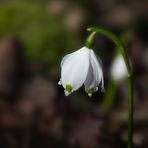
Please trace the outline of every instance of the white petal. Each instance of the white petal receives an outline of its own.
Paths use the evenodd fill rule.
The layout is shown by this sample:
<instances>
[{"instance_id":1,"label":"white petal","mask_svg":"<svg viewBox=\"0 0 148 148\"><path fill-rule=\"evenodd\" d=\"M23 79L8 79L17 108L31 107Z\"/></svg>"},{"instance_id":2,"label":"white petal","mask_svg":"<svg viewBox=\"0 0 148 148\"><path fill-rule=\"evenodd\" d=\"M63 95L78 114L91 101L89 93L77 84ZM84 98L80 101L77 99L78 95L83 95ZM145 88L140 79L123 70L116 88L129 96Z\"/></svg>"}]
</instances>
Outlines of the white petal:
<instances>
[{"instance_id":1,"label":"white petal","mask_svg":"<svg viewBox=\"0 0 148 148\"><path fill-rule=\"evenodd\" d=\"M66 88L67 85L70 85L72 87L72 91L74 91L81 87L83 84L86 78L88 70L89 64L89 54L90 50L85 47L84 47L71 54L66 55L62 60L61 65L61 81L64 88ZM66 95L68 95L67 92Z\"/></svg>"},{"instance_id":2,"label":"white petal","mask_svg":"<svg viewBox=\"0 0 148 148\"><path fill-rule=\"evenodd\" d=\"M102 91L104 89L104 85L103 74L102 67L102 63L100 59L98 60L93 50L91 50L90 53L90 59L89 57L90 63L88 73L85 83L85 91L88 92L89 95L90 95L89 93L92 93L98 90L98 86L101 84Z\"/></svg>"},{"instance_id":3,"label":"white petal","mask_svg":"<svg viewBox=\"0 0 148 148\"><path fill-rule=\"evenodd\" d=\"M120 54L116 56L111 66L111 77L112 77L114 81L119 81L125 78L126 76L127 78L128 72L127 74L127 69L123 58L121 54Z\"/></svg>"}]
</instances>

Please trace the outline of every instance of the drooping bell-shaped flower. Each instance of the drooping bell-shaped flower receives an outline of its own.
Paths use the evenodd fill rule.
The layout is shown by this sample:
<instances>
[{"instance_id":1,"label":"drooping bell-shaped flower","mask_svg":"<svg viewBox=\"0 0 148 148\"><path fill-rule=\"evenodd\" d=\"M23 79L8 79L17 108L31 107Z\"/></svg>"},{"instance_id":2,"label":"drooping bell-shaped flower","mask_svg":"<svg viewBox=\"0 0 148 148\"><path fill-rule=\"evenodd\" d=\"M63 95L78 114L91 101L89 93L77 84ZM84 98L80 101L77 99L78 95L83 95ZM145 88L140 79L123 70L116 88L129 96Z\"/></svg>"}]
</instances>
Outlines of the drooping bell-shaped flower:
<instances>
[{"instance_id":1,"label":"drooping bell-shaped flower","mask_svg":"<svg viewBox=\"0 0 148 148\"><path fill-rule=\"evenodd\" d=\"M61 65L61 78L59 82L59 84L63 86L65 89L65 94L66 96L70 94L78 89L84 84L85 86L85 90L88 94L90 96L95 92L98 90L98 86L100 85L103 90L104 88L103 76L101 60L98 60L93 50L86 47L82 47L82 48L72 53L65 56L64 57L62 60Z\"/></svg>"},{"instance_id":2,"label":"drooping bell-shaped flower","mask_svg":"<svg viewBox=\"0 0 148 148\"><path fill-rule=\"evenodd\" d=\"M116 82L120 82L118 81L122 80L128 76L128 74L126 66L122 55L120 54L118 54L114 59L111 66L111 75L112 79Z\"/></svg>"}]
</instances>

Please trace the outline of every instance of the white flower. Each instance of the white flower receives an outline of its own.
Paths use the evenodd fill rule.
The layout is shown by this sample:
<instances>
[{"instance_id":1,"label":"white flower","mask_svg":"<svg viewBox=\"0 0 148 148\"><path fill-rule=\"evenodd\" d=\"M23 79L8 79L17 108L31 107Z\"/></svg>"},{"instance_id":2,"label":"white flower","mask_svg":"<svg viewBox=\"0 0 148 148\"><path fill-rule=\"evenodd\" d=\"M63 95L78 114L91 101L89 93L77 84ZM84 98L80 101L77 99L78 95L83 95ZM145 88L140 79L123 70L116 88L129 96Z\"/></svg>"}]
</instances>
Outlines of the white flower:
<instances>
[{"instance_id":1,"label":"white flower","mask_svg":"<svg viewBox=\"0 0 148 148\"><path fill-rule=\"evenodd\" d=\"M123 58L121 54L118 54L113 61L111 67L111 75L112 79L116 82L120 82L118 81L122 80L128 76L128 74L126 66Z\"/></svg>"},{"instance_id":2,"label":"white flower","mask_svg":"<svg viewBox=\"0 0 148 148\"><path fill-rule=\"evenodd\" d=\"M93 50L86 47L82 47L82 48L72 53L67 55L62 59L61 66L61 78L59 82L59 85L62 85L65 89L65 94L66 96L70 94L78 89L84 84L85 86L85 90L88 94L90 96L95 92L98 90L98 86L101 85L102 90L104 89L104 85L102 67L101 60L98 61L96 56Z\"/></svg>"}]
</instances>

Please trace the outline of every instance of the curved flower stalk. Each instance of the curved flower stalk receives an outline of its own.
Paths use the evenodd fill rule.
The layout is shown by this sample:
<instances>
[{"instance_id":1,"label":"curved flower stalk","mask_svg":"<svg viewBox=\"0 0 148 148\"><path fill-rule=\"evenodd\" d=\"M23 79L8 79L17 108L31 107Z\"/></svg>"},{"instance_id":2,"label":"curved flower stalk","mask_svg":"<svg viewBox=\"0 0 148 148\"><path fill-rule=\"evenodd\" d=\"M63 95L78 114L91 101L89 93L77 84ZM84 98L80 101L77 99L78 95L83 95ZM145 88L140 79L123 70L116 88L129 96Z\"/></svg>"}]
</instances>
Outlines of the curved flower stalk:
<instances>
[{"instance_id":1,"label":"curved flower stalk","mask_svg":"<svg viewBox=\"0 0 148 148\"><path fill-rule=\"evenodd\" d=\"M100 59L98 60L93 50L86 47L83 47L78 50L72 53L65 56L64 57L62 60L61 65L61 78L59 82L59 84L63 86L65 89L65 95L67 96L78 89L84 84L85 88L85 90L88 94L89 96L93 96L91 95L98 90L98 86L101 85L101 89L103 90L104 89L104 85L102 68L102 64Z\"/></svg>"},{"instance_id":2,"label":"curved flower stalk","mask_svg":"<svg viewBox=\"0 0 148 148\"><path fill-rule=\"evenodd\" d=\"M93 42L94 36L96 33L100 33L106 36L112 40L115 44L121 53L123 57L126 67L128 75L128 148L133 148L133 140L132 142L133 138L133 78L132 71L129 60L127 53L125 49L125 47L121 40L114 34L111 32L105 29L97 27L92 27L88 28L88 31L92 32L91 33L87 39L86 44L87 47L91 47Z\"/></svg>"}]
</instances>

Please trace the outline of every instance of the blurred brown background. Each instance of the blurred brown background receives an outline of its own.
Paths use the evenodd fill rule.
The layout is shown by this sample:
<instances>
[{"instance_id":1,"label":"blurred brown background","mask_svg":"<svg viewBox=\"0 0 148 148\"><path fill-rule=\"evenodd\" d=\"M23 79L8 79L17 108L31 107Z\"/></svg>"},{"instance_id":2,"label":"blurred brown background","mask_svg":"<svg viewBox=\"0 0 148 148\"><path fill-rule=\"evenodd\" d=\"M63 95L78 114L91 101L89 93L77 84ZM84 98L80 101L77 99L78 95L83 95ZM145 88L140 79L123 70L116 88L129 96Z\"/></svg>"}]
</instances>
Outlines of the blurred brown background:
<instances>
[{"instance_id":1,"label":"blurred brown background","mask_svg":"<svg viewBox=\"0 0 148 148\"><path fill-rule=\"evenodd\" d=\"M112 31L121 37L127 48L127 50L133 66L134 80L134 138L133 140L135 148L148 148L148 55L148 0L53 0L1 0L0 3L0 148L125 148L127 144L127 83L126 79L116 85L113 90L109 90L108 86L110 82L110 68L116 49L113 43L105 37L97 35L94 46L96 52L101 58L103 62L103 67L106 92L102 93L99 91L89 98L82 88L68 97L64 97L64 92L62 87L57 85L60 75L60 61L64 55L78 49L84 45L85 38L89 33L85 30L89 26L102 26ZM114 99L108 113L104 112L104 99L106 94Z\"/></svg>"}]
</instances>

